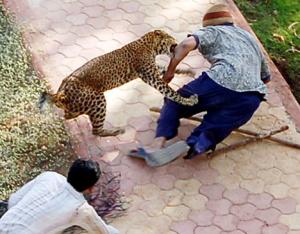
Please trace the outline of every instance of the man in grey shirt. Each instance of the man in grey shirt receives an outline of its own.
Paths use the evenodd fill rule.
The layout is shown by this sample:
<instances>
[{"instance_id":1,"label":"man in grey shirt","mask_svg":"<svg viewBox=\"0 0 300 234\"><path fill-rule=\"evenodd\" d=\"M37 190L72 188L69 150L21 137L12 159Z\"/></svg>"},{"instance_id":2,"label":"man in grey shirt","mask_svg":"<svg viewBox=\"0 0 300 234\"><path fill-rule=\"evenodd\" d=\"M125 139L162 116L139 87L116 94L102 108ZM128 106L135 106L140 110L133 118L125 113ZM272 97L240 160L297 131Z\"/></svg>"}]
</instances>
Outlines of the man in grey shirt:
<instances>
[{"instance_id":1,"label":"man in grey shirt","mask_svg":"<svg viewBox=\"0 0 300 234\"><path fill-rule=\"evenodd\" d=\"M179 125L180 118L185 118L201 112L206 111L203 121L199 126L195 128L184 144L189 148L186 158L190 159L211 149L214 150L217 144L227 137L233 130L248 122L259 106L267 91L266 83L270 80L270 73L264 57L254 37L246 31L234 25L232 17L226 5L218 4L210 8L204 16L203 21L203 28L191 34L176 47L174 55L169 64L167 71L164 76L165 82L170 82L174 76L174 72L178 64L187 56L189 52L196 49L212 64L208 71L202 73L198 78L179 89L178 92L183 96L187 97L194 94L198 95L199 103L191 107L181 105L170 100L166 99L163 107L161 111L155 138L153 148L163 148L166 141L176 136ZM171 156L172 146L170 146L164 150L159 150L157 155L153 154L149 156L149 152L140 149L135 153L146 158L147 153L149 158L159 155L164 155L171 160L177 157ZM160 166L159 161L156 166ZM166 159L162 161L166 163Z\"/></svg>"}]
</instances>

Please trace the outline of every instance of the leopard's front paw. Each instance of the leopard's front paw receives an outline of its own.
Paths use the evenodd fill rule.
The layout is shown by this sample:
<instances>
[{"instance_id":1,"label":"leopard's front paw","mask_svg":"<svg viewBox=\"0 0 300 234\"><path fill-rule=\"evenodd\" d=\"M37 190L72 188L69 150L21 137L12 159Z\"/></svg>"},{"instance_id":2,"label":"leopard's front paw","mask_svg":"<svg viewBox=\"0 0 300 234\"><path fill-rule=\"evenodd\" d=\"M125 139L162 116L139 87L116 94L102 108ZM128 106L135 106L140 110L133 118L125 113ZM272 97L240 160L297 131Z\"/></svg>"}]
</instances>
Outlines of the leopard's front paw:
<instances>
[{"instance_id":1,"label":"leopard's front paw","mask_svg":"<svg viewBox=\"0 0 300 234\"><path fill-rule=\"evenodd\" d=\"M193 95L188 98L187 99L186 105L191 106L193 106L197 104L198 102L198 95L195 94Z\"/></svg>"}]
</instances>

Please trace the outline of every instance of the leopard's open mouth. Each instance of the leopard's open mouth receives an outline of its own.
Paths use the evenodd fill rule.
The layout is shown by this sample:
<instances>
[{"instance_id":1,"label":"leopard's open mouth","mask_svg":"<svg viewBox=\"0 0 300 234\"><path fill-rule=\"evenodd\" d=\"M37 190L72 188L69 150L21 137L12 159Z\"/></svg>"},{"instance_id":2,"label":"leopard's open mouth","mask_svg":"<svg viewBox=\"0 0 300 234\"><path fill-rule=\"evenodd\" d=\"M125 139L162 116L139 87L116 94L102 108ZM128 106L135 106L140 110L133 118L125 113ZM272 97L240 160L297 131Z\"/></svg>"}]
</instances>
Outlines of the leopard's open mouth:
<instances>
[{"instance_id":1,"label":"leopard's open mouth","mask_svg":"<svg viewBox=\"0 0 300 234\"><path fill-rule=\"evenodd\" d=\"M170 47L170 51L173 55L174 54L176 46L177 46L176 42L174 45L173 43Z\"/></svg>"}]
</instances>

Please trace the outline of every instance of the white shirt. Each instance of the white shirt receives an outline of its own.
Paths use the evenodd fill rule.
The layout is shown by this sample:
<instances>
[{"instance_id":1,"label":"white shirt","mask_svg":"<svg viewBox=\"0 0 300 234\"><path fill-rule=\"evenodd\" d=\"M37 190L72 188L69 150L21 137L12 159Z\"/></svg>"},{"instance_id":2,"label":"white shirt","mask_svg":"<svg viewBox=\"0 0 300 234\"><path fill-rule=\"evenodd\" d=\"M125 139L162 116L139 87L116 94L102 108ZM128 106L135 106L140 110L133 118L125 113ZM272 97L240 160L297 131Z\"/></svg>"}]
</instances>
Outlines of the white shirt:
<instances>
[{"instance_id":1,"label":"white shirt","mask_svg":"<svg viewBox=\"0 0 300 234\"><path fill-rule=\"evenodd\" d=\"M58 234L70 226L77 225L87 230L88 233L97 234L118 234L118 231L114 228L105 224L103 220L99 217L93 207L88 204L83 195L75 190L67 181L65 177L55 172L44 172L28 183L26 184L10 197L8 206L8 210L0 220L0 234Z\"/></svg>"}]
</instances>

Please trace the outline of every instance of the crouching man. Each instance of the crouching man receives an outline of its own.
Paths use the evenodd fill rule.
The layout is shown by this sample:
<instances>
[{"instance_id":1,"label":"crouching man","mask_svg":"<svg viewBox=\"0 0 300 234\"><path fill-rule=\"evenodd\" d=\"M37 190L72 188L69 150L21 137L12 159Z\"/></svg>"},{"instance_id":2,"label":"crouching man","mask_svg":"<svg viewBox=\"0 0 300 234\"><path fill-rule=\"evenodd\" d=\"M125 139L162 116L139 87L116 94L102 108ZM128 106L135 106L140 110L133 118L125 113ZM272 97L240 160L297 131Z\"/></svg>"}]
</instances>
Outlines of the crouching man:
<instances>
[{"instance_id":1,"label":"crouching man","mask_svg":"<svg viewBox=\"0 0 300 234\"><path fill-rule=\"evenodd\" d=\"M100 177L101 173L98 163L94 161L77 159L70 167L67 178L62 175L55 172L45 172L39 175L34 179L23 186L15 193L10 196L8 203L8 211L4 214L0 220L0 234L56 234L61 233L66 229L72 226L79 226L85 229L87 233L96 234L118 234L119 232L111 226L105 224L103 220L99 217L93 207L88 204L83 195L89 195L93 187Z\"/></svg>"}]
</instances>

